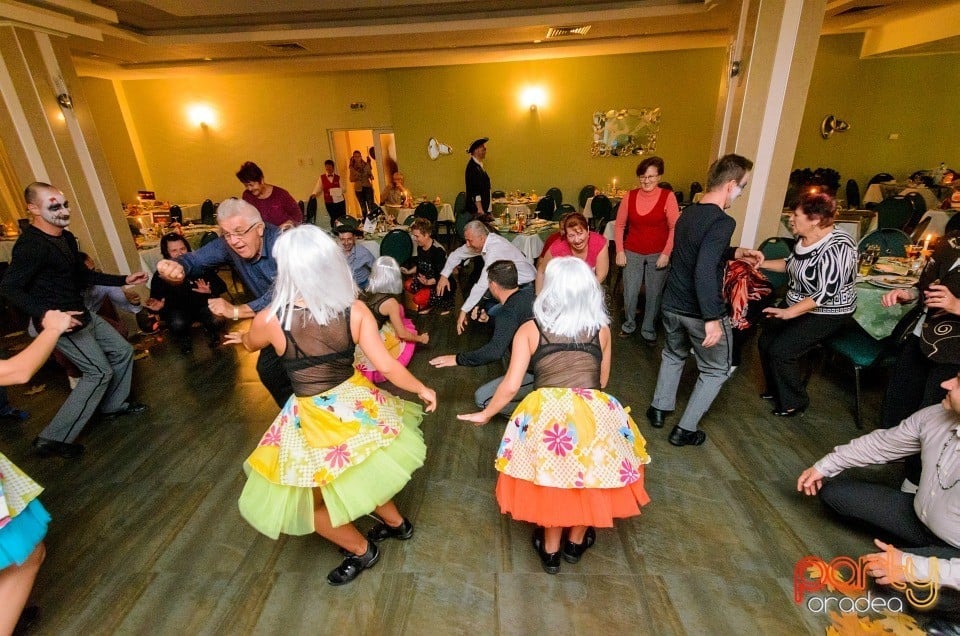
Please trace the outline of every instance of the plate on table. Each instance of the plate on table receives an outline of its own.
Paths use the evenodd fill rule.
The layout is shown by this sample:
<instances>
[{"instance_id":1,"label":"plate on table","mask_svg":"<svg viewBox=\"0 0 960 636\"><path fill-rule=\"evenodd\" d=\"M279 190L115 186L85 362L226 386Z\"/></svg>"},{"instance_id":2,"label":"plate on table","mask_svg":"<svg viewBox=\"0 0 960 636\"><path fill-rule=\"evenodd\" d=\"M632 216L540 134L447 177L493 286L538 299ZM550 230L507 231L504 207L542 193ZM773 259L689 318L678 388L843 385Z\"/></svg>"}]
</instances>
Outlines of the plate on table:
<instances>
[{"instance_id":1,"label":"plate on table","mask_svg":"<svg viewBox=\"0 0 960 636\"><path fill-rule=\"evenodd\" d=\"M903 289L912 287L916 284L918 279L913 277L886 275L870 277L867 282L878 287L890 289Z\"/></svg>"}]
</instances>

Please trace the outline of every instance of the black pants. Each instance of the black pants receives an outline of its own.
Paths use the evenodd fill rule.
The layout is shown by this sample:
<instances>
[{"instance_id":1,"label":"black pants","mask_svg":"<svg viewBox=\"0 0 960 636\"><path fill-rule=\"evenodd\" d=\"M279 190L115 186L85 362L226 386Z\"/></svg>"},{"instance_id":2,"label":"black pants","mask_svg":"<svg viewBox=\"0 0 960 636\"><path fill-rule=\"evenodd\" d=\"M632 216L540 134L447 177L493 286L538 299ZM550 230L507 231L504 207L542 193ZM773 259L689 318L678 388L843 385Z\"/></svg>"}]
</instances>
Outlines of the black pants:
<instances>
[{"instance_id":1,"label":"black pants","mask_svg":"<svg viewBox=\"0 0 960 636\"><path fill-rule=\"evenodd\" d=\"M334 203L325 203L325 206L331 221L331 228L335 227L337 219L346 215L346 202L344 201Z\"/></svg>"},{"instance_id":2,"label":"black pants","mask_svg":"<svg viewBox=\"0 0 960 636\"><path fill-rule=\"evenodd\" d=\"M160 313L175 338L181 343L190 340L190 330L194 322L200 322L209 336L213 336L219 333L219 328L213 315L206 306L171 306L166 308Z\"/></svg>"},{"instance_id":3,"label":"black pants","mask_svg":"<svg viewBox=\"0 0 960 636\"><path fill-rule=\"evenodd\" d=\"M815 346L841 329L850 319L850 315L826 315L807 313L790 320L768 319L763 323L758 345L767 391L772 393L781 409L805 409L809 402L800 367L800 358Z\"/></svg>"},{"instance_id":4,"label":"black pants","mask_svg":"<svg viewBox=\"0 0 960 636\"><path fill-rule=\"evenodd\" d=\"M283 407L287 400L292 394L292 385L280 358L272 345L261 350L256 367L260 380L270 393L278 406Z\"/></svg>"},{"instance_id":5,"label":"black pants","mask_svg":"<svg viewBox=\"0 0 960 636\"><path fill-rule=\"evenodd\" d=\"M884 397L882 409L881 424L882 428L892 428L919 409L939 403L948 392L940 387L941 383L956 376L960 368L960 364L939 364L931 361L921 352L918 337L910 335L899 350L896 363L891 370L889 381ZM919 483L921 468L919 454L907 458L905 465L905 477L915 484Z\"/></svg>"},{"instance_id":6,"label":"black pants","mask_svg":"<svg viewBox=\"0 0 960 636\"><path fill-rule=\"evenodd\" d=\"M355 192L361 207L363 220L366 220L369 213L373 210L376 205L374 198L373 187L363 187L362 189Z\"/></svg>"}]
</instances>

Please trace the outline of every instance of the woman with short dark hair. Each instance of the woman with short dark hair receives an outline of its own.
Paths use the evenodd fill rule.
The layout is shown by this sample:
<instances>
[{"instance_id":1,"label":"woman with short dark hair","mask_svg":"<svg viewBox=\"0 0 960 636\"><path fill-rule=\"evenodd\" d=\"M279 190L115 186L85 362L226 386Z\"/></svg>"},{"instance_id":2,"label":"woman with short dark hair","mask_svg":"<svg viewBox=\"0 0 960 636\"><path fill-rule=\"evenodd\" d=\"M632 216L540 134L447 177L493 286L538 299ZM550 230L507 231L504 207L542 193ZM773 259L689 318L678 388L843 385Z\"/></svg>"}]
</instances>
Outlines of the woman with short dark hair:
<instances>
[{"instance_id":1,"label":"woman with short dark hair","mask_svg":"<svg viewBox=\"0 0 960 636\"><path fill-rule=\"evenodd\" d=\"M834 227L836 204L832 196L822 193L804 195L792 214L791 220L798 239L793 253L785 259L765 261L762 268L787 273L789 277L788 291L782 306L766 308L763 313L770 319L765 322L758 344L767 390L760 396L775 401L774 415L785 417L801 416L809 402L798 360L817 344L832 336L845 325L856 309L856 289L857 248L850 235Z\"/></svg>"}]
</instances>

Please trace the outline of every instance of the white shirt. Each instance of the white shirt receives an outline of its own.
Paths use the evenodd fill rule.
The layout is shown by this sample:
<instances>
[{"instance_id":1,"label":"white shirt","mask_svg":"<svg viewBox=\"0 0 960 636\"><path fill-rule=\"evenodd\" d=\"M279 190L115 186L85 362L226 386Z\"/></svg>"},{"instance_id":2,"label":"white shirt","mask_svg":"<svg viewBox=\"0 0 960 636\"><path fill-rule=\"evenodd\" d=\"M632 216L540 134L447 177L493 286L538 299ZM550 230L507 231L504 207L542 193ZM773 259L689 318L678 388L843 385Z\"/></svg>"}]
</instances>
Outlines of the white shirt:
<instances>
[{"instance_id":1,"label":"white shirt","mask_svg":"<svg viewBox=\"0 0 960 636\"><path fill-rule=\"evenodd\" d=\"M501 236L496 234L489 234L484 244L482 251L478 252L465 244L451 253L447 259L441 275L449 279L454 269L465 260L479 255L483 257L484 265L479 279L472 289L461 309L465 312L469 312L480 300L483 295L488 289L487 269L493 263L499 260L508 260L515 263L518 273L518 283L522 285L535 279L537 271L518 248Z\"/></svg>"}]
</instances>

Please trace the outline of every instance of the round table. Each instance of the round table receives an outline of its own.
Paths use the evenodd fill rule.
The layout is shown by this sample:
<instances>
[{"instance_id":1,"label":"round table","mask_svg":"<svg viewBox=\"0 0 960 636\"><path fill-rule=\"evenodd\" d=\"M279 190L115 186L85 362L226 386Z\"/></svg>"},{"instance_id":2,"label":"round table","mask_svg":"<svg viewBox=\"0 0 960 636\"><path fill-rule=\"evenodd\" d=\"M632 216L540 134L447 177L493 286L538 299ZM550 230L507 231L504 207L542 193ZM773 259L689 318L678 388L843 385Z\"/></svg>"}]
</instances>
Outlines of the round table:
<instances>
[{"instance_id":1,"label":"round table","mask_svg":"<svg viewBox=\"0 0 960 636\"><path fill-rule=\"evenodd\" d=\"M881 301L882 297L891 290L887 288L878 287L865 281L856 283L857 299L857 306L853 317L860 327L875 339L880 340L891 335L895 327L902 317L913 307L912 303L904 305L895 305L891 307L883 307Z\"/></svg>"}]
</instances>

